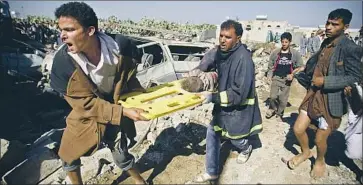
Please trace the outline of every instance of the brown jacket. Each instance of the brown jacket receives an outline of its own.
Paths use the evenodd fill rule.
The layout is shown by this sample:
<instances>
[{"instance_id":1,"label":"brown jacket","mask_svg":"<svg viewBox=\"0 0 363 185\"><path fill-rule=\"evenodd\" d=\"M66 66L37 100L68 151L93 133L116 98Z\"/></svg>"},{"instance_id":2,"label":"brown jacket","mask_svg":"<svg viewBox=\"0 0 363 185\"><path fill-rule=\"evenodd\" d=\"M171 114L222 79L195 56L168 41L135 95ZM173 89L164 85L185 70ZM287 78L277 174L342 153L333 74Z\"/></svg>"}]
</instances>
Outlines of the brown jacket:
<instances>
[{"instance_id":1,"label":"brown jacket","mask_svg":"<svg viewBox=\"0 0 363 185\"><path fill-rule=\"evenodd\" d=\"M70 163L84 155L92 149L91 153L97 151L99 145L105 133L106 128L116 129L120 129L120 123L122 123L122 106L114 103L118 101L121 94L142 88L136 77L136 66L130 57L113 54L119 58L115 76L113 93L109 95L110 98L106 98L107 96L100 94L95 85L86 75L81 69L79 65L67 53L67 47L62 47L57 53L54 58L51 76L51 87L63 95L64 99L68 102L72 109L66 120L67 125L64 131L58 153L61 159L68 163Z\"/></svg>"}]
</instances>

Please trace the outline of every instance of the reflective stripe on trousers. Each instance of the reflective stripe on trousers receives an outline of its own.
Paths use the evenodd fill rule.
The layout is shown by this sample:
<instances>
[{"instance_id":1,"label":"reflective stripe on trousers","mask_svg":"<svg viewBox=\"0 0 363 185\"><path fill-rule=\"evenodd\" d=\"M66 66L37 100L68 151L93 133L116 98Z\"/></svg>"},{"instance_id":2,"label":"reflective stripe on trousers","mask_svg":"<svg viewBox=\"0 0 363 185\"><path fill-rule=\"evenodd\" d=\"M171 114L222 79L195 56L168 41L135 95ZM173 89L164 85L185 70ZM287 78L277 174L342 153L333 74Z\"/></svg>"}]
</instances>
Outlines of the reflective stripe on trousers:
<instances>
[{"instance_id":1,"label":"reflective stripe on trousers","mask_svg":"<svg viewBox=\"0 0 363 185\"><path fill-rule=\"evenodd\" d=\"M228 132L229 131L226 131L217 125L216 124L213 128L215 132L217 132L221 131L221 135L224 137L226 137L232 139L240 139L245 137L248 136L255 131L260 130L262 130L262 124L258 124L260 125L257 125L251 128L249 133L235 136L231 136Z\"/></svg>"}]
</instances>

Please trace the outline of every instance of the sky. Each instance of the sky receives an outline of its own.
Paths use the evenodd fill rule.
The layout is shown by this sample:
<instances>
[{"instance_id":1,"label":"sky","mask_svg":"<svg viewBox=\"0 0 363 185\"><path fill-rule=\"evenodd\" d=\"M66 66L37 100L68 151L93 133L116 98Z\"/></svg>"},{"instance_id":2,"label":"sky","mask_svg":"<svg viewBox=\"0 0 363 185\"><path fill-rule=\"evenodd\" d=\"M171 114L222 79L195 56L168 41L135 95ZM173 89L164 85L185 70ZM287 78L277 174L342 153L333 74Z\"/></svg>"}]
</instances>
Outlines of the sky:
<instances>
[{"instance_id":1,"label":"sky","mask_svg":"<svg viewBox=\"0 0 363 185\"><path fill-rule=\"evenodd\" d=\"M107 18L113 15L121 19L130 19L134 21L138 21L143 17L153 18L184 23L188 22L196 24L208 23L209 24L219 24L228 17L233 19L237 17L240 20L254 20L257 15L267 15L268 20L281 21L286 21L290 24L303 27L315 27L325 24L328 14L333 10L339 8L344 8L348 9L354 14L349 28L360 28L362 25L362 19L363 15L362 11L363 5L363 1L84 1L92 7L99 18ZM9 1L11 10L19 11L21 16L32 15L41 15L53 18L55 9L67 1Z\"/></svg>"}]
</instances>

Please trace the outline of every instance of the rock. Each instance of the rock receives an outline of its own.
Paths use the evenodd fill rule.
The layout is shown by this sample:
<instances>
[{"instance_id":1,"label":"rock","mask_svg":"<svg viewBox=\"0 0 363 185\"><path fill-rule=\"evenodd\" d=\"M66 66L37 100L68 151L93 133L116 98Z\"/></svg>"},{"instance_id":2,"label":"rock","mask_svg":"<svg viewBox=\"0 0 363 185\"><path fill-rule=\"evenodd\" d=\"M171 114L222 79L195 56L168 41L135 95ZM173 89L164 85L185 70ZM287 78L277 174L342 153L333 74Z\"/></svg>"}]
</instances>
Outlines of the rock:
<instances>
[{"instance_id":1,"label":"rock","mask_svg":"<svg viewBox=\"0 0 363 185\"><path fill-rule=\"evenodd\" d=\"M61 162L56 154L50 149L46 148L46 150L30 157L26 159L22 162L16 166L10 171L6 173L3 177L3 181L8 184L36 184L53 173L61 167Z\"/></svg>"},{"instance_id":2,"label":"rock","mask_svg":"<svg viewBox=\"0 0 363 185\"><path fill-rule=\"evenodd\" d=\"M178 124L183 122L182 117L180 114L174 113L176 114L173 114L171 118L172 118L172 121L173 125Z\"/></svg>"},{"instance_id":3,"label":"rock","mask_svg":"<svg viewBox=\"0 0 363 185\"><path fill-rule=\"evenodd\" d=\"M59 168L59 169L49 176L43 180L38 183L41 184L63 184L63 182L65 183L66 176L67 176L65 171L61 168Z\"/></svg>"},{"instance_id":4,"label":"rock","mask_svg":"<svg viewBox=\"0 0 363 185\"><path fill-rule=\"evenodd\" d=\"M155 143L157 136L155 133L156 132L149 132L147 135L147 140L149 140L152 144L156 144Z\"/></svg>"},{"instance_id":5,"label":"rock","mask_svg":"<svg viewBox=\"0 0 363 185\"><path fill-rule=\"evenodd\" d=\"M18 141L8 141L4 139L0 139L1 148L0 151L0 177L2 177L5 173L13 168L18 164L24 160L25 160L26 146Z\"/></svg>"},{"instance_id":6,"label":"rock","mask_svg":"<svg viewBox=\"0 0 363 185\"><path fill-rule=\"evenodd\" d=\"M58 147L59 147L63 133L64 129L53 129L45 133L36 140L35 140L33 144L31 145L30 150L26 155L29 156L36 155L45 150L45 148L51 149L52 150Z\"/></svg>"},{"instance_id":7,"label":"rock","mask_svg":"<svg viewBox=\"0 0 363 185\"><path fill-rule=\"evenodd\" d=\"M26 152L22 160L23 162L19 164L13 169L6 174L3 178L8 183L37 183L43 180L54 172L61 167L61 163L56 153L56 149L59 145L61 138L64 129L53 129L45 133L34 142L30 147L30 151ZM25 178L16 178L19 176L23 176ZM48 180L47 183L51 183Z\"/></svg>"},{"instance_id":8,"label":"rock","mask_svg":"<svg viewBox=\"0 0 363 185\"><path fill-rule=\"evenodd\" d=\"M82 178L84 182L85 182L96 176L101 175L103 171L104 172L103 168L108 165L115 165L113 161L113 158L111 152L109 148L104 148L99 150L91 156L87 157L81 157L82 166L81 167Z\"/></svg>"},{"instance_id":9,"label":"rock","mask_svg":"<svg viewBox=\"0 0 363 185\"><path fill-rule=\"evenodd\" d=\"M258 88L265 85L264 84L261 80L257 81L256 82L255 87Z\"/></svg>"}]
</instances>

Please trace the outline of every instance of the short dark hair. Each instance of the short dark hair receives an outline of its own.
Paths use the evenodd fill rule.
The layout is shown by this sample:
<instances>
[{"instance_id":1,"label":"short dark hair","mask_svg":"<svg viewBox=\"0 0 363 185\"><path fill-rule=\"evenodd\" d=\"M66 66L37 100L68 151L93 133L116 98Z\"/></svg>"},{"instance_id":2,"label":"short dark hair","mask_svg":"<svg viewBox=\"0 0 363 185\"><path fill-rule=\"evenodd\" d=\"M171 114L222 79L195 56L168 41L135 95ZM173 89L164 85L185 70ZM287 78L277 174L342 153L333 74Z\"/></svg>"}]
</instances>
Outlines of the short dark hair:
<instances>
[{"instance_id":1,"label":"short dark hair","mask_svg":"<svg viewBox=\"0 0 363 185\"><path fill-rule=\"evenodd\" d=\"M287 32L284 32L281 36L281 42L284 38L285 39L289 40L290 43L292 41L292 37L291 33Z\"/></svg>"},{"instance_id":2,"label":"short dark hair","mask_svg":"<svg viewBox=\"0 0 363 185\"><path fill-rule=\"evenodd\" d=\"M352 18L352 14L349 10L341 8L339 9L337 9L329 13L328 18L329 19L337 19L341 18L342 19L344 24L350 24L350 22Z\"/></svg>"},{"instance_id":3,"label":"short dark hair","mask_svg":"<svg viewBox=\"0 0 363 185\"><path fill-rule=\"evenodd\" d=\"M55 15L58 20L61 16L70 17L71 17L77 20L83 28L87 29L88 27L93 26L94 26L97 32L98 28L98 19L94 11L90 6L83 2L70 2L62 5L56 9L55 14Z\"/></svg>"},{"instance_id":4,"label":"short dark hair","mask_svg":"<svg viewBox=\"0 0 363 185\"><path fill-rule=\"evenodd\" d=\"M242 24L236 21L230 19L225 21L221 24L221 28L220 28L221 30L226 29L228 29L232 27L234 28L237 36L242 36L243 32Z\"/></svg>"}]
</instances>

